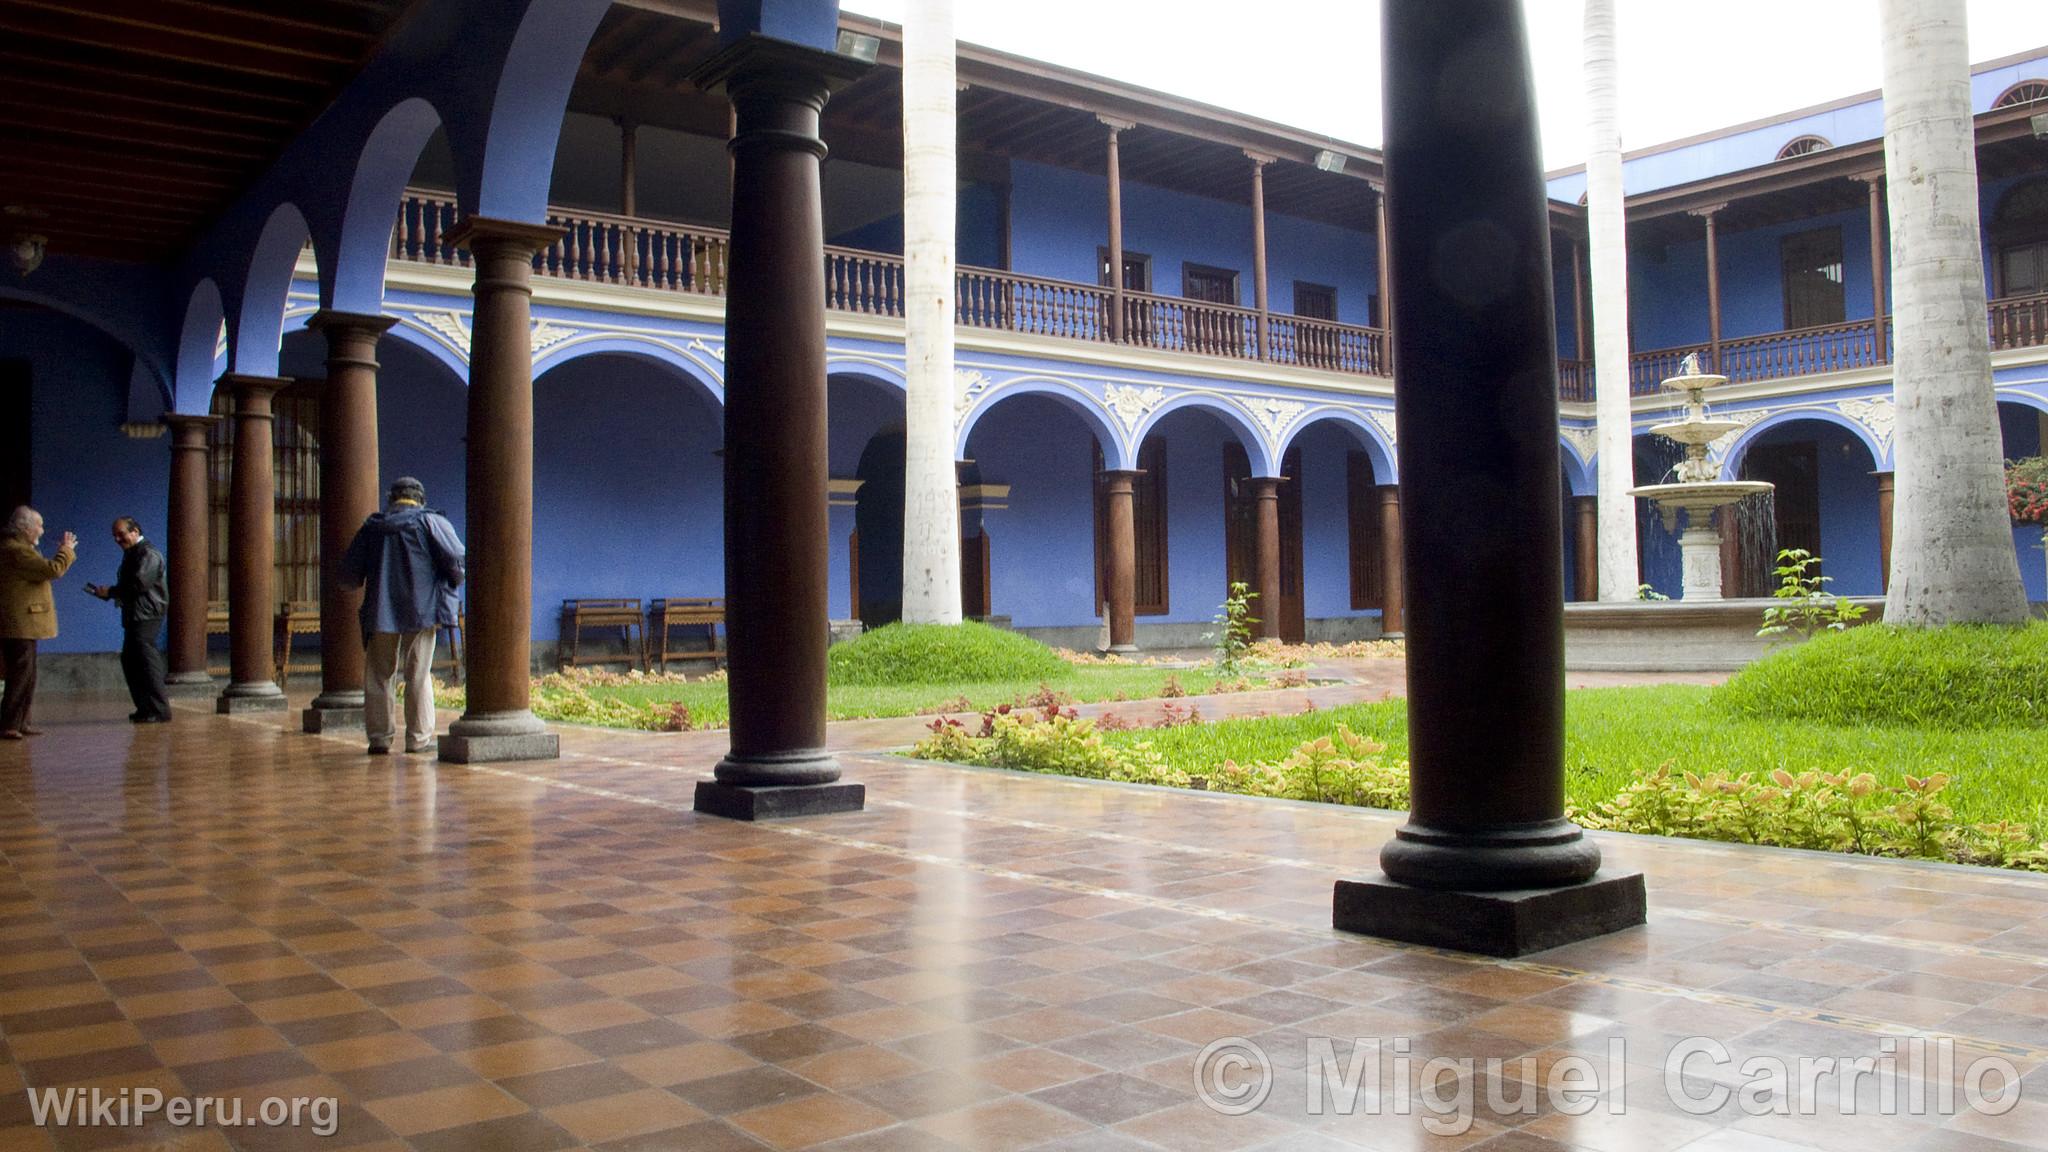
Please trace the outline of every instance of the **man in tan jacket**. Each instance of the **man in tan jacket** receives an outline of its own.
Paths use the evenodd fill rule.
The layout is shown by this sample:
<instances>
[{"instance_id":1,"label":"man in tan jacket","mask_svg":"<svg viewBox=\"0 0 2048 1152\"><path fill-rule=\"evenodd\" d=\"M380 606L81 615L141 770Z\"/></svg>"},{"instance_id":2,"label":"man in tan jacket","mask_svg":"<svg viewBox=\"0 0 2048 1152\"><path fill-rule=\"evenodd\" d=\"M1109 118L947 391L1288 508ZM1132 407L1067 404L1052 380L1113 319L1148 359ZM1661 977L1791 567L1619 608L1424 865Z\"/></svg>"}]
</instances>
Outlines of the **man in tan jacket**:
<instances>
[{"instance_id":1,"label":"man in tan jacket","mask_svg":"<svg viewBox=\"0 0 2048 1152\"><path fill-rule=\"evenodd\" d=\"M0 542L0 676L5 678L4 696L0 696L0 740L17 740L40 733L29 724L36 679L37 641L57 636L57 618L50 584L68 570L75 557L76 535L65 531L55 557L45 558L37 549L44 530L43 517L27 506L15 509L9 520L5 540Z\"/></svg>"}]
</instances>

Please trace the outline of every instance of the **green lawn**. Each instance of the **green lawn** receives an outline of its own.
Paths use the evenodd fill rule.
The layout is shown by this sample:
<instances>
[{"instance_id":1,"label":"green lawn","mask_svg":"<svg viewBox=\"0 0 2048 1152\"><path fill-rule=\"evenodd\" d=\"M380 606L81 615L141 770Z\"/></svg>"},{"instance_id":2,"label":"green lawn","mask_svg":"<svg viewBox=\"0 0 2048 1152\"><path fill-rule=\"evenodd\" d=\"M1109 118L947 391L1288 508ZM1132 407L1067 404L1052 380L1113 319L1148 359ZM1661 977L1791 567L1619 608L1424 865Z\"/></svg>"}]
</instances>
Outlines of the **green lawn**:
<instances>
[{"instance_id":1,"label":"green lawn","mask_svg":"<svg viewBox=\"0 0 2048 1152\"><path fill-rule=\"evenodd\" d=\"M1223 679L1209 669L1170 669L1153 666L1083 665L1044 680L831 687L828 698L829 717L836 720L917 715L956 705L963 696L968 709L982 709L1016 701L1037 692L1043 685L1082 703L1113 700L1121 693L1131 699L1159 698L1171 677L1191 696L1208 692ZM692 727L722 727L729 716L725 682L694 681L686 683L664 682L591 686L584 691L599 701L616 700L637 707L680 703L688 707ZM535 711L544 717L579 722L603 722L602 718L572 714L549 707L550 692L537 692Z\"/></svg>"},{"instance_id":2,"label":"green lawn","mask_svg":"<svg viewBox=\"0 0 2048 1152\"><path fill-rule=\"evenodd\" d=\"M1734 719L1711 704L1712 688L1669 685L1572 691L1567 698L1567 795L1583 808L1613 797L1621 788L1663 764L1699 774L1814 770L1872 772L1882 783L1897 784L1906 775L1949 774L1954 781L1943 795L1963 821L2013 820L2031 824L2037 836L2048 835L2048 733L2038 728L2001 728L1940 731L1864 726L1840 727L1788 721ZM1392 700L1287 716L1234 720L1162 730L1104 734L1107 741L1128 746L1146 740L1174 766L1197 775L1228 758L1242 762L1279 760L1304 741L1327 735L1340 723L1388 747L1388 757L1407 757L1405 700Z\"/></svg>"}]
</instances>

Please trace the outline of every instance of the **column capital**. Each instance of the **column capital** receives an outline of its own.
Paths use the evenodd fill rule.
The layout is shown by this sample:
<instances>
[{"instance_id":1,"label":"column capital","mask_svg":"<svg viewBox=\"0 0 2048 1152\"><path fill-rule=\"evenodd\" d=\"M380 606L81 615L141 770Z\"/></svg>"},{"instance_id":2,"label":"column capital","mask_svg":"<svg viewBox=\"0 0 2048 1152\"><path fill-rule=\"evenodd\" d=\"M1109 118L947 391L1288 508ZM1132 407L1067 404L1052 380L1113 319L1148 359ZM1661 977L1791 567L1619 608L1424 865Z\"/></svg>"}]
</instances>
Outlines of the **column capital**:
<instances>
[{"instance_id":1,"label":"column capital","mask_svg":"<svg viewBox=\"0 0 2048 1152\"><path fill-rule=\"evenodd\" d=\"M549 246L566 234L566 230L552 226L471 215L463 218L444 238L444 242L460 248L477 251L479 246L504 248L522 246L530 253L537 252Z\"/></svg>"},{"instance_id":2,"label":"column capital","mask_svg":"<svg viewBox=\"0 0 2048 1152\"><path fill-rule=\"evenodd\" d=\"M291 378L230 372L218 377L217 386L229 388L234 395L237 407L252 400L259 399L268 400L272 395L293 383Z\"/></svg>"},{"instance_id":3,"label":"column capital","mask_svg":"<svg viewBox=\"0 0 2048 1152\"><path fill-rule=\"evenodd\" d=\"M192 414L167 412L160 417L161 422L171 429L174 434L196 431L202 434L213 426L221 422L222 417L211 414Z\"/></svg>"},{"instance_id":4,"label":"column capital","mask_svg":"<svg viewBox=\"0 0 2048 1152\"><path fill-rule=\"evenodd\" d=\"M324 308L312 314L305 324L310 329L322 331L330 336L354 334L369 336L379 336L398 322L398 317L380 314L364 314Z\"/></svg>"},{"instance_id":5,"label":"column capital","mask_svg":"<svg viewBox=\"0 0 2048 1152\"><path fill-rule=\"evenodd\" d=\"M1279 487L1286 477L1252 476L1249 481L1253 488L1256 498L1263 500L1278 500Z\"/></svg>"},{"instance_id":6,"label":"column capital","mask_svg":"<svg viewBox=\"0 0 2048 1152\"><path fill-rule=\"evenodd\" d=\"M1688 215L1703 219L1711 223L1714 217L1729 206L1729 202L1723 202L1702 206L1687 210Z\"/></svg>"},{"instance_id":7,"label":"column capital","mask_svg":"<svg viewBox=\"0 0 2048 1152\"><path fill-rule=\"evenodd\" d=\"M1099 123L1108 129L1112 139L1120 132L1131 130L1136 127L1135 121L1119 119L1104 115L1098 114L1097 119Z\"/></svg>"},{"instance_id":8,"label":"column capital","mask_svg":"<svg viewBox=\"0 0 2048 1152\"><path fill-rule=\"evenodd\" d=\"M1885 169L1879 169L1856 173L1851 176L1852 179L1871 185L1873 189L1884 182L1886 175Z\"/></svg>"},{"instance_id":9,"label":"column capital","mask_svg":"<svg viewBox=\"0 0 2048 1152\"><path fill-rule=\"evenodd\" d=\"M688 79L704 91L736 100L759 94L806 101L821 109L831 93L864 76L875 67L851 56L752 33L715 53L690 73Z\"/></svg>"},{"instance_id":10,"label":"column capital","mask_svg":"<svg viewBox=\"0 0 2048 1152\"><path fill-rule=\"evenodd\" d=\"M1252 164L1255 171L1259 170L1277 160L1277 156L1270 154L1258 152L1250 149L1244 149L1243 154Z\"/></svg>"}]
</instances>

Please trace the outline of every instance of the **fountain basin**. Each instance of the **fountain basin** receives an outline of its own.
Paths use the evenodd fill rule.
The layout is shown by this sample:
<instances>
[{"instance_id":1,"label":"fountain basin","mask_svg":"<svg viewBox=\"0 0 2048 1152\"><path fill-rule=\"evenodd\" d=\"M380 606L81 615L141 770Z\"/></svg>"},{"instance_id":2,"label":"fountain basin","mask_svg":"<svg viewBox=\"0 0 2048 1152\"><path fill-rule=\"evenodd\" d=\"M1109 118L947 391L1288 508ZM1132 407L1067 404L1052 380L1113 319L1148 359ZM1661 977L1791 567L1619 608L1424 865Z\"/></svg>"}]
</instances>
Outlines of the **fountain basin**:
<instances>
[{"instance_id":1,"label":"fountain basin","mask_svg":"<svg viewBox=\"0 0 2048 1152\"><path fill-rule=\"evenodd\" d=\"M1771 491L1774 487L1768 481L1730 481L1678 482L1638 486L1628 490L1631 496L1649 499L1668 510L1681 508L1691 511L1707 511L1735 503L1748 496Z\"/></svg>"},{"instance_id":2,"label":"fountain basin","mask_svg":"<svg viewBox=\"0 0 2048 1152\"><path fill-rule=\"evenodd\" d=\"M1746 425L1737 421L1705 419L1701 418L1655 424L1648 430L1652 433L1686 445L1707 445L1727 434L1744 429Z\"/></svg>"},{"instance_id":3,"label":"fountain basin","mask_svg":"<svg viewBox=\"0 0 2048 1152\"><path fill-rule=\"evenodd\" d=\"M1575 602L1564 605L1565 657L1567 672L1628 672L1721 673L1733 671L1794 640L1757 636L1766 609L1781 602L1767 597L1702 601L1677 600L1657 602ZM1865 622L1881 621L1885 604L1883 597L1850 596L1842 599L1866 607Z\"/></svg>"}]
</instances>

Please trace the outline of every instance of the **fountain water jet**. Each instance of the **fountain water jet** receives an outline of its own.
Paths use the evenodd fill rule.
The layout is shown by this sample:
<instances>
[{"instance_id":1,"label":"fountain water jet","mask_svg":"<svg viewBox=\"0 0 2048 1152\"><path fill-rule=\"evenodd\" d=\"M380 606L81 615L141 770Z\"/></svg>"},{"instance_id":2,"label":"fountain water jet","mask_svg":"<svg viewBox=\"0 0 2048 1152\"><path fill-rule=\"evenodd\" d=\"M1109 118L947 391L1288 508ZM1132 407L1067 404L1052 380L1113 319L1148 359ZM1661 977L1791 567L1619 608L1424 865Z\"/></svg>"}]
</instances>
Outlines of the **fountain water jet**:
<instances>
[{"instance_id":1,"label":"fountain water jet","mask_svg":"<svg viewBox=\"0 0 2048 1152\"><path fill-rule=\"evenodd\" d=\"M1771 492L1774 486L1766 481L1718 480L1716 467L1707 457L1707 447L1712 442L1745 426L1739 422L1709 419L1703 395L1707 389L1726 382L1726 376L1701 372L1696 352L1684 358L1679 375L1663 380L1662 387L1686 394L1684 419L1651 426L1651 432L1683 444L1686 455L1673 470L1677 481L1630 488L1630 495L1649 499L1661 511L1667 529L1676 531L1679 511L1687 513L1686 528L1680 538L1682 573L1681 600L1692 602L1722 600L1721 537L1714 523L1714 509L1736 504L1748 496Z\"/></svg>"}]
</instances>

